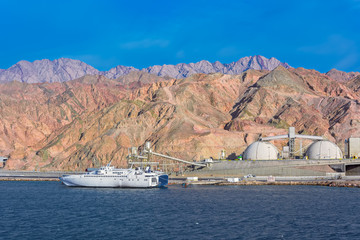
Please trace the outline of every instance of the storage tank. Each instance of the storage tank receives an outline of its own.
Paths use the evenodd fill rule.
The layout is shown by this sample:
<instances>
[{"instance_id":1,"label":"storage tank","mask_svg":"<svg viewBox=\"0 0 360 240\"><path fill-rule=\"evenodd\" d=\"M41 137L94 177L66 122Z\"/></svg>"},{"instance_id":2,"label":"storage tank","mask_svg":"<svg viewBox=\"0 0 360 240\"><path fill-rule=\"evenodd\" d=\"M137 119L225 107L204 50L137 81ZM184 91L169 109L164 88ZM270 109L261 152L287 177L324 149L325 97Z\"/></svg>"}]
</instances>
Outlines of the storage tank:
<instances>
[{"instance_id":1,"label":"storage tank","mask_svg":"<svg viewBox=\"0 0 360 240\"><path fill-rule=\"evenodd\" d=\"M272 144L270 142L262 141L256 141L248 146L246 150L244 151L243 156L244 160L274 160L278 159L278 151L276 147Z\"/></svg>"},{"instance_id":2,"label":"storage tank","mask_svg":"<svg viewBox=\"0 0 360 240\"><path fill-rule=\"evenodd\" d=\"M310 159L341 159L343 156L342 152L339 147L335 144L329 141L319 141L312 143L309 147L306 152L306 156Z\"/></svg>"}]
</instances>

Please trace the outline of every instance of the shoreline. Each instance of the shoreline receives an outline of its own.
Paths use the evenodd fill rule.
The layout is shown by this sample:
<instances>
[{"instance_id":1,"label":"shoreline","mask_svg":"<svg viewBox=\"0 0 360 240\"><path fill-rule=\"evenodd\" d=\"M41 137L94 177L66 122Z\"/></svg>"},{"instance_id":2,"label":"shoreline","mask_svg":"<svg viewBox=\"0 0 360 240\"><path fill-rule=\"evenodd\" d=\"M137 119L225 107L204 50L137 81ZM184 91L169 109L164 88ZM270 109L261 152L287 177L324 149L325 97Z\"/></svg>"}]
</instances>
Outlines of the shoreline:
<instances>
[{"instance_id":1,"label":"shoreline","mask_svg":"<svg viewBox=\"0 0 360 240\"><path fill-rule=\"evenodd\" d=\"M259 182L259 181L240 183L219 183L214 185L225 186L229 186L236 185L240 186L255 185L284 185L296 185L313 186L317 186L338 187L347 187L360 188L360 181L352 180L332 180L328 181L315 181L303 182L299 181L281 182Z\"/></svg>"},{"instance_id":2,"label":"shoreline","mask_svg":"<svg viewBox=\"0 0 360 240\"><path fill-rule=\"evenodd\" d=\"M178 177L172 176L174 177L169 177L169 186L178 185L185 187L200 185L227 186L235 186L280 185L300 185L317 186L340 187L347 187L360 188L360 176L344 176L338 179L336 178L331 178L323 176L311 176L313 177L306 176L298 177L294 176L282 177L275 177L276 181L268 182L266 176L260 176L248 179L243 179L237 182L229 182L227 177L222 176L214 177L213 176L208 178L204 177L198 178L198 181L189 181L186 176ZM46 172L16 171L0 170L0 181L55 181L60 182L59 176L71 174L81 174L84 172Z\"/></svg>"},{"instance_id":3,"label":"shoreline","mask_svg":"<svg viewBox=\"0 0 360 240\"><path fill-rule=\"evenodd\" d=\"M184 187L189 187L201 185L224 186L256 186L275 185L282 186L289 185L293 186L297 185L310 186L316 186L337 187L341 187L360 188L360 180L330 180L322 181L324 180L318 181L279 181L275 182L255 181L242 181L234 183L229 182L225 181L202 181L192 182L182 181L171 179L170 178L168 186L180 185ZM0 182L3 181L55 181L60 182L60 178L48 177L31 177L33 178L25 177L0 177Z\"/></svg>"}]
</instances>

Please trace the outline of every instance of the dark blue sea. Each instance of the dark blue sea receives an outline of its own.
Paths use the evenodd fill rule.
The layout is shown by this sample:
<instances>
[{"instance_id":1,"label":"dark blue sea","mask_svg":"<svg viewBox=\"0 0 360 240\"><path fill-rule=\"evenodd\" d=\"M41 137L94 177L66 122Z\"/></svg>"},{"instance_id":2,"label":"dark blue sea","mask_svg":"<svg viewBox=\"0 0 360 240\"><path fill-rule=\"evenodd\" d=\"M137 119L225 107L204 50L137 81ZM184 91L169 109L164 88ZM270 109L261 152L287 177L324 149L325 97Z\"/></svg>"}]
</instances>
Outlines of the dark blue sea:
<instances>
[{"instance_id":1,"label":"dark blue sea","mask_svg":"<svg viewBox=\"0 0 360 240\"><path fill-rule=\"evenodd\" d=\"M115 189L69 188L57 182L0 182L0 239L163 239L360 239L360 188L336 188L316 186L200 186L184 188L180 186L170 186L166 189Z\"/></svg>"}]
</instances>

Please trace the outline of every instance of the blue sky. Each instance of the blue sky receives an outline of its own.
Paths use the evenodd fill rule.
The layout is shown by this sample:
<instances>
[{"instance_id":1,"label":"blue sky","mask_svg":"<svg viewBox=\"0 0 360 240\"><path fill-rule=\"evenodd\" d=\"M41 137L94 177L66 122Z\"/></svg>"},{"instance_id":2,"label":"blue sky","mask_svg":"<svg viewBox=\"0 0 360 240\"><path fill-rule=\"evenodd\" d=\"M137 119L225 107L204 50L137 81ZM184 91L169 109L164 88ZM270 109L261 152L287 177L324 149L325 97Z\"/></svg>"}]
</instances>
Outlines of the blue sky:
<instances>
[{"instance_id":1,"label":"blue sky","mask_svg":"<svg viewBox=\"0 0 360 240\"><path fill-rule=\"evenodd\" d=\"M107 70L118 65L132 66L139 68L155 65L197 62L201 60L218 61L225 63L236 61L241 57L259 55L269 58L274 57L295 67L301 67L326 72L333 68L345 71L360 71L360 0L336 0L268 1L252 0L218 1L184 0L180 1L166 0L148 1L76 0L48 1L0 0L0 69L5 69L21 60L33 61L46 58L51 60L62 57L78 59L87 63L100 70Z\"/></svg>"}]
</instances>

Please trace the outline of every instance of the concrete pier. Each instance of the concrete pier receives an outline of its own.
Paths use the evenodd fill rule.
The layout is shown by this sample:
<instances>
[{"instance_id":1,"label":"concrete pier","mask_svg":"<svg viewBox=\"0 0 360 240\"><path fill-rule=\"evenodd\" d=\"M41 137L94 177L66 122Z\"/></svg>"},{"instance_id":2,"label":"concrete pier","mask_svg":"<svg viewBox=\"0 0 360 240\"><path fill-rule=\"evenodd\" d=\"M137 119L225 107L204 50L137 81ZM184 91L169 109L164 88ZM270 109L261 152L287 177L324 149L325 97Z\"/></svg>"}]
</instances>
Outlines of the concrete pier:
<instances>
[{"instance_id":1,"label":"concrete pier","mask_svg":"<svg viewBox=\"0 0 360 240\"><path fill-rule=\"evenodd\" d=\"M343 172L346 176L347 170L349 175L360 175L360 159L343 159L335 160L327 159L317 160L295 159L290 160L268 160L246 161L222 161L218 163L214 163L205 168L189 172L186 172L186 176L210 177L229 176L235 177L248 175L249 174L263 176L270 176L268 175L277 176L325 176L330 173ZM351 169L352 173L349 170Z\"/></svg>"},{"instance_id":2,"label":"concrete pier","mask_svg":"<svg viewBox=\"0 0 360 240\"><path fill-rule=\"evenodd\" d=\"M47 172L27 171L16 171L4 170L0 170L0 180L34 180L32 181L39 180L45 180L49 181L51 180L55 181L59 181L59 177L63 175L70 174L82 174L85 172L71 172L51 171Z\"/></svg>"}]
</instances>

